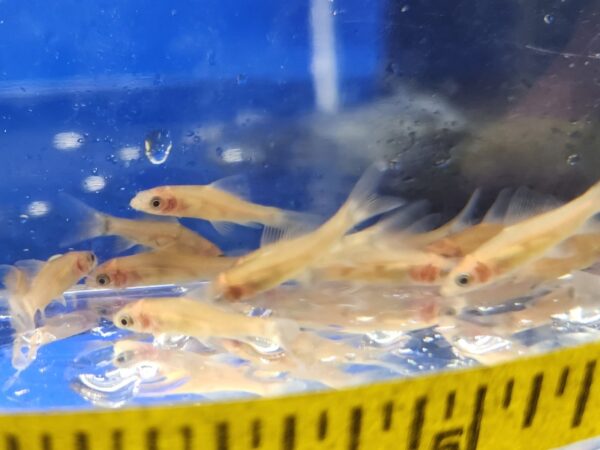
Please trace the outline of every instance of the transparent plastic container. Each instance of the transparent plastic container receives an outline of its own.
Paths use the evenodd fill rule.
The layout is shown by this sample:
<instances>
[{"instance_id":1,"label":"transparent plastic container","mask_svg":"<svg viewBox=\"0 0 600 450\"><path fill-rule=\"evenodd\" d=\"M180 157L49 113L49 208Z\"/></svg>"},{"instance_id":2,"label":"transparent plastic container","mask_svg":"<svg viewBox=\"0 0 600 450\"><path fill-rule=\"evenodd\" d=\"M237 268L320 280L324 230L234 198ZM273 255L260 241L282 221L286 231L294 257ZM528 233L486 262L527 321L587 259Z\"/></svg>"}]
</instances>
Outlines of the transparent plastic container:
<instances>
[{"instance_id":1,"label":"transparent plastic container","mask_svg":"<svg viewBox=\"0 0 600 450\"><path fill-rule=\"evenodd\" d=\"M105 237L65 246L82 228L67 196L117 217L139 217L128 205L138 191L164 184L205 184L229 176L243 176L252 202L329 217L343 202L358 178L373 161L386 160L390 168L378 192L410 202L426 199L442 223L457 215L477 188L481 190L480 217L503 189L523 187L567 202L600 179L597 126L600 97L600 40L598 36L600 5L592 0L505 2L462 0L458 2L358 0L263 1L101 2L63 0L52 2L0 2L0 264L11 265L20 260L44 260L70 249L93 250L101 262L122 253L118 239ZM74 336L54 342L45 334L16 335L5 303L2 325L3 363L0 370L4 386L0 406L4 410L40 410L179 401L207 401L248 395L237 391L204 396L199 389L167 396L180 379L161 378L147 365L117 368L112 343L132 335L116 329L109 320L116 303L146 296L175 296L187 293L190 285L163 285L122 291L97 291L75 286L66 294L66 306L50 305L47 317L63 317L67 311ZM504 334L439 330L459 319L423 318L423 311L393 290L339 294L353 305L356 322L384 320L385 307L375 306L362 316L355 310L390 300L402 310L394 325L350 332L334 325L318 330L322 338L360 350L363 360L345 361L344 374L363 374L360 383L494 361L503 348L524 347L523 354L597 339L596 278L567 277L546 288L513 296L502 304L484 301L456 311L471 315L477 325L510 313L521 322L518 312L532 300L565 287L576 291L567 307ZM261 229L237 226L225 235L203 220L182 219L182 223L219 245L229 255L239 255L259 246ZM17 372L11 364L14 339L22 339L29 352L37 339L48 340L27 368ZM182 338L160 341L161 348L187 350L202 355L210 350ZM327 388L317 374L292 381L286 392ZM247 315L271 315L268 300L248 301ZM90 307L105 309L101 319L85 316Z\"/></svg>"}]
</instances>

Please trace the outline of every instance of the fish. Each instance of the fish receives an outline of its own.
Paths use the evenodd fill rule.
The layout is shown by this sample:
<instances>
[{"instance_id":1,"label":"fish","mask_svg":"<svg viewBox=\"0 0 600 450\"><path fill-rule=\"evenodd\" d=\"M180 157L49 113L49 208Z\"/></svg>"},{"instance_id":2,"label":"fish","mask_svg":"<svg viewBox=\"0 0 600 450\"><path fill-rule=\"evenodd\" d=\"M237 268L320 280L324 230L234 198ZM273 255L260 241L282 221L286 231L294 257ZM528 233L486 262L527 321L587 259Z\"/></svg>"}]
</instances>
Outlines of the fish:
<instances>
[{"instance_id":1,"label":"fish","mask_svg":"<svg viewBox=\"0 0 600 450\"><path fill-rule=\"evenodd\" d=\"M258 317L249 317L227 308L222 305L216 305L184 297L162 297L164 298L141 299L125 306L114 315L113 322L119 328L141 333L179 335L185 335L201 340L216 338L227 338L254 342L258 339L284 347L287 343L298 331L298 327L291 321L283 319L276 320Z\"/></svg>"},{"instance_id":2,"label":"fish","mask_svg":"<svg viewBox=\"0 0 600 450\"><path fill-rule=\"evenodd\" d=\"M87 332L98 325L100 316L92 311L79 311L75 312L57 315L46 319L43 325L32 330L18 333L14 336L12 358L12 366L19 371L25 370L36 358L39 349L43 346L56 341L66 339Z\"/></svg>"},{"instance_id":3,"label":"fish","mask_svg":"<svg viewBox=\"0 0 600 450\"><path fill-rule=\"evenodd\" d=\"M507 224L507 214L511 208L511 204L517 204L521 202L523 198L533 196L528 190L523 189L513 193L510 189L504 189L500 193L492 205L479 223L473 224L456 229L442 237L434 240L430 240L428 244L424 246L424 250L430 252L446 257L453 258L463 257L475 250L485 242L494 237L502 231Z\"/></svg>"},{"instance_id":4,"label":"fish","mask_svg":"<svg viewBox=\"0 0 600 450\"><path fill-rule=\"evenodd\" d=\"M97 263L97 259L93 252L87 251L75 251L52 257L46 262L32 260L20 261L13 266L9 267L4 279L4 284L8 290L9 304L11 312L11 321L17 332L21 332L35 327L35 313L40 312L43 318L46 307L54 300L64 301L62 294L93 270Z\"/></svg>"},{"instance_id":5,"label":"fish","mask_svg":"<svg viewBox=\"0 0 600 450\"><path fill-rule=\"evenodd\" d=\"M120 289L135 286L166 284L174 284L211 279L234 264L238 258L222 256L211 256L187 253L182 253L175 249L170 248L166 250L144 252L129 256L113 258L100 265L88 275L85 281L87 286L98 288L115 288Z\"/></svg>"},{"instance_id":6,"label":"fish","mask_svg":"<svg viewBox=\"0 0 600 450\"><path fill-rule=\"evenodd\" d=\"M389 284L401 286L413 285L414 286L439 284L446 274L453 268L455 263L450 259L438 255L417 250L407 249L401 251L373 252L353 257L347 255L346 259L334 261L327 260L319 264L311 270L311 278L319 280L332 281L346 281L356 283L381 284Z\"/></svg>"},{"instance_id":7,"label":"fish","mask_svg":"<svg viewBox=\"0 0 600 450\"><path fill-rule=\"evenodd\" d=\"M244 365L235 366L221 362L209 356L187 351L160 348L150 343L130 340L121 340L114 343L113 350L113 365L120 369L134 369L151 365L157 370L156 376L149 380L147 377L141 382L136 395L144 397L149 397L180 394L205 394L217 392L246 392L260 396L271 396L285 392L287 384L284 380L260 380L248 374L248 367Z\"/></svg>"},{"instance_id":8,"label":"fish","mask_svg":"<svg viewBox=\"0 0 600 450\"><path fill-rule=\"evenodd\" d=\"M248 226L263 225L277 228L281 228L313 219L310 215L298 212L285 210L275 207L262 205L245 200L243 196L232 192L232 185L240 184L241 177L236 176L227 178L205 185L193 185L161 186L139 192L130 200L130 205L133 209L156 215L195 218L209 221L222 234L228 234L230 230L228 223ZM244 186L242 190L248 189Z\"/></svg>"},{"instance_id":9,"label":"fish","mask_svg":"<svg viewBox=\"0 0 600 450\"><path fill-rule=\"evenodd\" d=\"M121 237L121 243L117 246L117 250L126 249L135 245L139 245L157 250L168 249L208 256L218 256L222 254L222 250L214 243L179 223L177 219L159 220L146 218L136 220L117 217L95 210L77 199L64 195L65 201L71 208L79 222L78 228L60 244L67 246L86 240L102 236L117 236Z\"/></svg>"},{"instance_id":10,"label":"fish","mask_svg":"<svg viewBox=\"0 0 600 450\"><path fill-rule=\"evenodd\" d=\"M380 162L370 167L357 183L346 201L334 215L322 225L313 231L301 234L297 236L292 233L286 237L285 232L275 236L265 233L259 249L244 256L231 268L221 273L211 285L214 298L222 298L229 301L244 299L277 286L286 281L296 278L304 273L308 267L315 264L336 245L349 229L369 218L397 208L405 202L394 198L379 197L374 194L387 166Z\"/></svg>"},{"instance_id":11,"label":"fish","mask_svg":"<svg viewBox=\"0 0 600 450\"><path fill-rule=\"evenodd\" d=\"M308 354L298 355L292 351L288 352L278 352L268 353L260 352L253 346L243 342L228 339L224 339L220 342L227 351L249 362L251 366L253 376L259 379L271 379L279 377L283 374L296 379L315 380L327 386L337 389L363 383L369 379L364 374L353 374L344 372L341 363L351 363L355 351L347 348L336 348L334 352L320 351L318 355L310 354L308 359L302 357ZM324 339L315 336L319 345L323 344ZM310 347L314 352L319 347Z\"/></svg>"},{"instance_id":12,"label":"fish","mask_svg":"<svg viewBox=\"0 0 600 450\"><path fill-rule=\"evenodd\" d=\"M441 294L447 297L461 294L499 281L514 275L524 267L541 258L559 244L574 235L584 232L586 223L600 210L600 183L596 183L584 193L570 202L524 219L503 228L501 232L464 257L448 275L441 288Z\"/></svg>"},{"instance_id":13,"label":"fish","mask_svg":"<svg viewBox=\"0 0 600 450\"><path fill-rule=\"evenodd\" d=\"M524 270L524 277L528 276L545 280L555 279L572 272L587 268L591 266L600 259L600 233L588 233L572 236L559 246L566 256L558 257L545 257L536 261Z\"/></svg>"}]
</instances>

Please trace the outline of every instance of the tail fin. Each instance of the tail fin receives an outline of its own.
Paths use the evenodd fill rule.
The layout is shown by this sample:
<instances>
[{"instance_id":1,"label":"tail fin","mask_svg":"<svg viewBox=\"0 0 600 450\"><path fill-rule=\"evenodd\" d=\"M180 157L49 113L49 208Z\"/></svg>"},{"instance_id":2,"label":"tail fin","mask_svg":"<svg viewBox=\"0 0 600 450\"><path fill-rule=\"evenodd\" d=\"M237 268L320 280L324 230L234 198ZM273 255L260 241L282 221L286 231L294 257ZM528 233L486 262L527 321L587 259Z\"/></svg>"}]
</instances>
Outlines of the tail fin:
<instances>
[{"instance_id":1,"label":"tail fin","mask_svg":"<svg viewBox=\"0 0 600 450\"><path fill-rule=\"evenodd\" d=\"M77 224L74 232L61 241L60 245L66 247L86 240L105 235L109 228L109 223L111 216L100 212L94 209L77 199L67 194L62 194L61 198L69 207L72 221Z\"/></svg>"},{"instance_id":2,"label":"tail fin","mask_svg":"<svg viewBox=\"0 0 600 450\"><path fill-rule=\"evenodd\" d=\"M382 179L388 168L387 164L382 161L377 161L369 167L358 181L349 196L343 208L347 208L349 215L349 228L359 224L368 219L395 209L403 205L405 201L401 199L392 197L384 197L377 195L377 191Z\"/></svg>"},{"instance_id":3,"label":"tail fin","mask_svg":"<svg viewBox=\"0 0 600 450\"><path fill-rule=\"evenodd\" d=\"M28 311L26 306L23 301L23 297L28 291L30 284L30 279L24 271L12 266L2 266L7 271L3 277L3 283L8 292L8 300L11 318L11 323L16 332L23 332L34 328L34 315Z\"/></svg>"}]
</instances>

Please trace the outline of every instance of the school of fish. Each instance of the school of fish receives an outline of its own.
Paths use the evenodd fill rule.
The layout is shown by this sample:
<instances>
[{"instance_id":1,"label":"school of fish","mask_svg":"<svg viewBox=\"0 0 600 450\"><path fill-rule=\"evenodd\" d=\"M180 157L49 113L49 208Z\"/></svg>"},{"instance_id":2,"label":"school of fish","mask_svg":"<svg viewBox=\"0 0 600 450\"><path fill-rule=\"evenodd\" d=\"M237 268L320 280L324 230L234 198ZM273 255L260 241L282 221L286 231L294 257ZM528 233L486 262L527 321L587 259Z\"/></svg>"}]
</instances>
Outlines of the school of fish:
<instances>
[{"instance_id":1,"label":"school of fish","mask_svg":"<svg viewBox=\"0 0 600 450\"><path fill-rule=\"evenodd\" d=\"M482 194L478 189L458 215L444 222L431 212L427 203L379 195L379 188L389 166L380 160L365 171L336 213L327 218L252 202L235 188L245 184L239 176L204 185L162 186L139 192L130 201L131 208L145 215L137 219L114 217L95 210L73 198L64 196L78 226L63 243L71 250L43 261L28 260L1 267L13 334L12 364L18 375L33 362L42 346L94 330L108 320L127 337L113 343L111 376L136 380L136 397L242 392L263 397L307 388L311 382L335 388L366 382L368 370L401 373L384 356L400 349L415 330L432 328L451 344L458 357L487 365L536 350L517 339L523 330L552 325L557 318L595 309L592 293L600 287L593 267L600 259L600 182L569 202L561 202L524 188L502 190L488 208L483 208ZM243 253L225 252L210 240L179 222L179 218L205 220L226 237L238 226L263 227L260 248ZM93 252L73 249L78 243L113 236L115 257L100 262ZM106 404L85 373L71 383L74 390L94 403ZM168 285L185 286L173 295L131 295L137 289ZM91 292L92 299L72 305L65 301L65 292ZM5 390L15 381L7 380Z\"/></svg>"}]
</instances>

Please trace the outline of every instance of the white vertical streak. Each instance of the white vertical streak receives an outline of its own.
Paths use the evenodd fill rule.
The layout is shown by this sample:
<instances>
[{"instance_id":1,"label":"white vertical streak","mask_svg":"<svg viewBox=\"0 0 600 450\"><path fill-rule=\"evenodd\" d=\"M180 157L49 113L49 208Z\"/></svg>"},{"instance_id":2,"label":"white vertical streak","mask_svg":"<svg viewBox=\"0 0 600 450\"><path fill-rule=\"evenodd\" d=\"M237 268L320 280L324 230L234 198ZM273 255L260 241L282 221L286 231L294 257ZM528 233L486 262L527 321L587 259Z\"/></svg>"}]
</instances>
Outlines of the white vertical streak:
<instances>
[{"instance_id":1,"label":"white vertical streak","mask_svg":"<svg viewBox=\"0 0 600 450\"><path fill-rule=\"evenodd\" d=\"M317 107L320 112L332 113L337 111L339 103L337 80L337 64L335 48L335 36L334 23L330 0L311 0L311 12L312 56L311 67Z\"/></svg>"}]
</instances>

